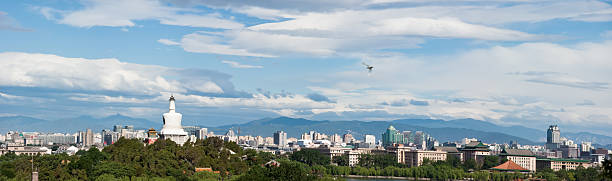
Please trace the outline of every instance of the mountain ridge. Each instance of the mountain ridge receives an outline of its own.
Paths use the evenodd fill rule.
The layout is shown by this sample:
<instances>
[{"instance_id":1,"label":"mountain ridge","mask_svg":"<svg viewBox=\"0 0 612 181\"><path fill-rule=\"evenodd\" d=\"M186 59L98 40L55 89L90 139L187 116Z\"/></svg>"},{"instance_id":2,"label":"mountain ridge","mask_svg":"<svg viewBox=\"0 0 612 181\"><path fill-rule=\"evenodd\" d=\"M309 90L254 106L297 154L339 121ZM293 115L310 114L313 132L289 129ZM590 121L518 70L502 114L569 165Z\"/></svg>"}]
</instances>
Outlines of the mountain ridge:
<instances>
[{"instance_id":1,"label":"mountain ridge","mask_svg":"<svg viewBox=\"0 0 612 181\"><path fill-rule=\"evenodd\" d=\"M530 143L535 144L541 143L546 134L545 129L540 130L519 126L503 126L488 122L472 119L443 120L435 119L402 119L387 121L361 121L357 120L345 121L311 120L301 118L278 117L274 118L264 118L251 121L208 128L218 134L223 134L230 128L235 127L234 132L240 126L242 135L248 134L266 136L271 136L276 130L286 130L290 137L299 138L301 133L313 130L328 134L332 133L344 134L350 131L358 138L365 134L372 134L379 138L381 134L390 124L401 130L419 130L427 132L441 141L457 141L465 136L469 138L479 136L494 141L518 141L522 144ZM0 128L0 132L5 132L10 130L51 132L72 132L85 130L86 128L111 129L113 125L133 125L138 129L161 128L161 121L152 121L140 118L135 118L119 114L98 118L87 115L82 115L77 117L54 120L47 120L20 115L0 117L0 124L4 125ZM585 132L572 133L563 131L561 135L577 142L590 141L594 144L605 145L612 144L612 137Z\"/></svg>"}]
</instances>

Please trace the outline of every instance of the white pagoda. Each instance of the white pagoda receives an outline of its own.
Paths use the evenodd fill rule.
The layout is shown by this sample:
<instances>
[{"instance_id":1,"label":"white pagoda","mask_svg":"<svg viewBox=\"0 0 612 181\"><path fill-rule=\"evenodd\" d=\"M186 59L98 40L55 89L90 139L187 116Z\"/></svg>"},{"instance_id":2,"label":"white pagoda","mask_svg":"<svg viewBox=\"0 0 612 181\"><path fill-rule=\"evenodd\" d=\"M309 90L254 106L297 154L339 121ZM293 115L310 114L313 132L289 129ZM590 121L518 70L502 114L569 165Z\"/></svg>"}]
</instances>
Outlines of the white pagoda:
<instances>
[{"instance_id":1,"label":"white pagoda","mask_svg":"<svg viewBox=\"0 0 612 181\"><path fill-rule=\"evenodd\" d=\"M160 133L160 139L170 139L178 144L183 145L187 141L188 137L188 133L184 131L181 124L182 120L182 114L175 112L175 100L172 94L170 98L169 112L163 114L163 121L164 125Z\"/></svg>"}]
</instances>

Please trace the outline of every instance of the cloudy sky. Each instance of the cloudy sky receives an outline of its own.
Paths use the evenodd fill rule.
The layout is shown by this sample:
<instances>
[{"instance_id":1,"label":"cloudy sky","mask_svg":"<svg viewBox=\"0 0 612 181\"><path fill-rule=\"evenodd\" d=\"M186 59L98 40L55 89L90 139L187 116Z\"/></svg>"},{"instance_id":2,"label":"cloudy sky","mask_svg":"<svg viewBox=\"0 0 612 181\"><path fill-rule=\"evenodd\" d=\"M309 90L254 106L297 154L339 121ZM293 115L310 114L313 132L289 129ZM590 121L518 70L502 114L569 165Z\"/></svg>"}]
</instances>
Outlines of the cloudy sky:
<instances>
[{"instance_id":1,"label":"cloudy sky","mask_svg":"<svg viewBox=\"0 0 612 181\"><path fill-rule=\"evenodd\" d=\"M305 1L283 0L251 1L217 0L141 0L119 1L95 0L51 0L29 1L4 1L0 5L0 116L22 115L45 119L56 119L86 115L101 117L116 114L158 120L167 109L167 97L173 93L177 99L177 110L183 113L185 123L215 126L277 116L299 117L318 120L363 120L374 121L407 118L423 118L448 119L471 118L506 125L520 125L545 130L547 124L558 123L568 131L588 131L609 135L612 122L612 1L514 0L481 1L477 0L446 1L442 0L315 0ZM375 66L369 74L363 62Z\"/></svg>"}]
</instances>

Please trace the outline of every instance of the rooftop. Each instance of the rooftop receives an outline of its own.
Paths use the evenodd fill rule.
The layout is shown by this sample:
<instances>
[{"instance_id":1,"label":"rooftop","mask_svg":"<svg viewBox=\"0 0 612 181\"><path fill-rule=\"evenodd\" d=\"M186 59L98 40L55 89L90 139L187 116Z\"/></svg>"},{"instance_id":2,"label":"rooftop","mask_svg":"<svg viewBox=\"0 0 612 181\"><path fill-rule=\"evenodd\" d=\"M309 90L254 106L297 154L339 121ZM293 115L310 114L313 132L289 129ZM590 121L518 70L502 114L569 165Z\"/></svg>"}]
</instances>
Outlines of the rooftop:
<instances>
[{"instance_id":1,"label":"rooftop","mask_svg":"<svg viewBox=\"0 0 612 181\"><path fill-rule=\"evenodd\" d=\"M508 160L508 161L502 164L495 167L491 168L491 170L510 171L529 171L529 170L522 167L511 160Z\"/></svg>"},{"instance_id":2,"label":"rooftop","mask_svg":"<svg viewBox=\"0 0 612 181\"><path fill-rule=\"evenodd\" d=\"M435 150L440 151L444 151L450 153L455 153L459 152L457 148L455 147L435 147Z\"/></svg>"},{"instance_id":3,"label":"rooftop","mask_svg":"<svg viewBox=\"0 0 612 181\"><path fill-rule=\"evenodd\" d=\"M588 163L591 161L587 160L574 159L558 158L541 158L536 160L541 161L548 161L565 162L579 162Z\"/></svg>"},{"instance_id":4,"label":"rooftop","mask_svg":"<svg viewBox=\"0 0 612 181\"><path fill-rule=\"evenodd\" d=\"M535 155L532 151L528 150L520 149L504 149L501 154L502 155L519 156L535 157Z\"/></svg>"},{"instance_id":5,"label":"rooftop","mask_svg":"<svg viewBox=\"0 0 612 181\"><path fill-rule=\"evenodd\" d=\"M479 141L474 141L472 142L471 142L465 145L465 148L488 148L488 146Z\"/></svg>"}]
</instances>

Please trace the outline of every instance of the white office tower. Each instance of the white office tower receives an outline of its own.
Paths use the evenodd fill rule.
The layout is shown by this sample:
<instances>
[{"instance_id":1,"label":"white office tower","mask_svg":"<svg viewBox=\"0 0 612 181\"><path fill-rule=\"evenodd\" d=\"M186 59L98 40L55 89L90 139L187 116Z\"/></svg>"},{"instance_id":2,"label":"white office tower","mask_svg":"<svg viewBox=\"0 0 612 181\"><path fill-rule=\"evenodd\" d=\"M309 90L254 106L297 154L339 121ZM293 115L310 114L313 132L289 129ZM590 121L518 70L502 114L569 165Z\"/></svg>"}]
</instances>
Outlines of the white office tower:
<instances>
[{"instance_id":1,"label":"white office tower","mask_svg":"<svg viewBox=\"0 0 612 181\"><path fill-rule=\"evenodd\" d=\"M372 145L375 145L375 136L373 135L365 135L365 139L364 142Z\"/></svg>"},{"instance_id":2,"label":"white office tower","mask_svg":"<svg viewBox=\"0 0 612 181\"><path fill-rule=\"evenodd\" d=\"M170 102L169 108L169 112L163 114L163 121L164 125L160 133L160 139L170 139L178 144L183 145L187 141L188 137L187 138L188 133L184 131L181 124L182 120L182 114L175 112L175 100L172 95L169 100Z\"/></svg>"}]
</instances>

